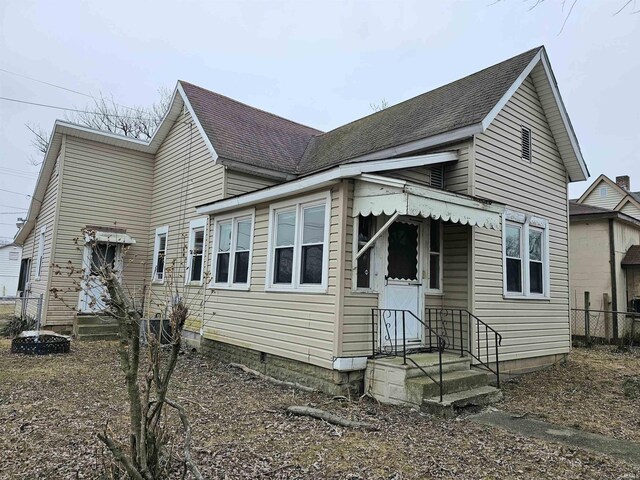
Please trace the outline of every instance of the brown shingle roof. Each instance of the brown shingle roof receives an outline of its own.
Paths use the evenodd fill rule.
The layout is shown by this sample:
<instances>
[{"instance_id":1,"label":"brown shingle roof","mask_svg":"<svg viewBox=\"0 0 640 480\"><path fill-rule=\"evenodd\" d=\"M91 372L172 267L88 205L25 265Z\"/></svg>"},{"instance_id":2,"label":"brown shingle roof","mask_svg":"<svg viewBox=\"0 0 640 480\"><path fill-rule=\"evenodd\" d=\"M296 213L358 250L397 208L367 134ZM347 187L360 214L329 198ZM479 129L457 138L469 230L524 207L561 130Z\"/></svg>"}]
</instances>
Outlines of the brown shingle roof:
<instances>
[{"instance_id":1,"label":"brown shingle roof","mask_svg":"<svg viewBox=\"0 0 640 480\"><path fill-rule=\"evenodd\" d=\"M626 254L621 263L622 267L636 266L640 266L640 245L632 245L628 250Z\"/></svg>"},{"instance_id":2,"label":"brown shingle roof","mask_svg":"<svg viewBox=\"0 0 640 480\"><path fill-rule=\"evenodd\" d=\"M570 200L569 205L569 215L588 215L597 214L612 213L615 211L608 209L604 208L590 205L586 204L578 203L574 200Z\"/></svg>"},{"instance_id":3,"label":"brown shingle roof","mask_svg":"<svg viewBox=\"0 0 640 480\"><path fill-rule=\"evenodd\" d=\"M241 103L224 96L182 81L180 82L198 119L215 150L221 158L289 174L306 174L347 162L357 157L479 123L486 117L542 47L538 47L461 79L325 133Z\"/></svg>"}]
</instances>

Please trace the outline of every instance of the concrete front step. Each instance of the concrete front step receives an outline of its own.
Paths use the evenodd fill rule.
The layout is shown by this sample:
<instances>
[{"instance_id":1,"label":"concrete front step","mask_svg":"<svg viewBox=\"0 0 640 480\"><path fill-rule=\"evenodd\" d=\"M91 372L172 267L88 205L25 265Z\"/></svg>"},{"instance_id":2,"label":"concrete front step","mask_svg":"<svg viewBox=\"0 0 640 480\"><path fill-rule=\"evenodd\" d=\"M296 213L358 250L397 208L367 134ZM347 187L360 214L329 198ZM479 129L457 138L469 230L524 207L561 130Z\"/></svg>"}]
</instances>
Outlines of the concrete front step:
<instances>
[{"instance_id":1,"label":"concrete front step","mask_svg":"<svg viewBox=\"0 0 640 480\"><path fill-rule=\"evenodd\" d=\"M97 325L112 324L117 325L117 320L109 316L89 315L84 314L79 316L78 314L77 321L78 326L91 325Z\"/></svg>"},{"instance_id":2,"label":"concrete front step","mask_svg":"<svg viewBox=\"0 0 640 480\"><path fill-rule=\"evenodd\" d=\"M78 317L76 333L79 340L110 340L119 338L119 329L117 321L110 317L86 315Z\"/></svg>"},{"instance_id":3,"label":"concrete front step","mask_svg":"<svg viewBox=\"0 0 640 480\"><path fill-rule=\"evenodd\" d=\"M103 325L86 325L78 326L78 335L88 335L101 333L104 334L115 334L119 333L119 326L116 324L107 324Z\"/></svg>"},{"instance_id":4,"label":"concrete front step","mask_svg":"<svg viewBox=\"0 0 640 480\"><path fill-rule=\"evenodd\" d=\"M443 394L450 394L473 389L488 385L488 379L486 373L470 370L460 370L448 372L443 374L442 380ZM438 396L439 399L440 389L439 384L427 376L408 378L406 384L407 392L410 398L415 400L411 403L419 403L423 399ZM439 381L439 375L432 375L433 379Z\"/></svg>"},{"instance_id":5,"label":"concrete front step","mask_svg":"<svg viewBox=\"0 0 640 480\"><path fill-rule=\"evenodd\" d=\"M108 334L100 333L95 334L90 334L78 335L78 340L87 341L92 341L111 340L115 340L119 339L119 334L107 333Z\"/></svg>"},{"instance_id":6,"label":"concrete front step","mask_svg":"<svg viewBox=\"0 0 640 480\"><path fill-rule=\"evenodd\" d=\"M424 399L421 406L422 411L441 417L450 418L454 416L465 408L486 406L494 403L502 399L503 395L501 390L490 386L483 386L472 389L444 395L441 402L439 395L429 398Z\"/></svg>"}]
</instances>

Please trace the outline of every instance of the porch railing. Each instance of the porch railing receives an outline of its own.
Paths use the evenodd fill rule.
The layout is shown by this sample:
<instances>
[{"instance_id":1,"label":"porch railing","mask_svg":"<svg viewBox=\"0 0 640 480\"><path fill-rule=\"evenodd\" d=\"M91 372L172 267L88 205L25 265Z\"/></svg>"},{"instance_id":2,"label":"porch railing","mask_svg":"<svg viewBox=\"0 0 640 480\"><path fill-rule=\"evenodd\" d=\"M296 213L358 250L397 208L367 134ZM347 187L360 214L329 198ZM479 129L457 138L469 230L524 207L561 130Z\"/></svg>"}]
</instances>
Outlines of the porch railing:
<instances>
[{"instance_id":1,"label":"porch railing","mask_svg":"<svg viewBox=\"0 0 640 480\"><path fill-rule=\"evenodd\" d=\"M479 363L475 366L491 372L495 375L498 388L500 387L499 350L502 340L501 334L466 309L454 308L429 308L425 309L428 331L435 331L438 335L438 343L442 338L445 343L445 350L457 353L461 356L469 355ZM432 347L432 339L429 337L429 346Z\"/></svg>"},{"instance_id":2,"label":"porch railing","mask_svg":"<svg viewBox=\"0 0 640 480\"><path fill-rule=\"evenodd\" d=\"M439 386L440 402L443 398L443 363L442 355L445 350L445 339L412 312L407 310L379 309L374 308L371 313L372 331L372 356L395 356L402 357L404 366L409 362L420 370L426 376ZM431 374L411 358L407 356L407 328L407 321L416 320L430 336L431 346L431 351L437 350L439 360L438 379L434 378Z\"/></svg>"}]
</instances>

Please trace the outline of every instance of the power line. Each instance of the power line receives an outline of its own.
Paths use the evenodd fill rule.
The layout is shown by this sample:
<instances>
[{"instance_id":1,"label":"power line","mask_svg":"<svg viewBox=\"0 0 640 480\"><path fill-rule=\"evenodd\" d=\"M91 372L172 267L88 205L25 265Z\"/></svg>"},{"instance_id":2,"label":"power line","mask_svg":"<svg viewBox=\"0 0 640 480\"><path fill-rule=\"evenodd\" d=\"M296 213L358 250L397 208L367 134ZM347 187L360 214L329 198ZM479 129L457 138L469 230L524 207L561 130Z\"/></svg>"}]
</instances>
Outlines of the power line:
<instances>
[{"instance_id":1,"label":"power line","mask_svg":"<svg viewBox=\"0 0 640 480\"><path fill-rule=\"evenodd\" d=\"M31 197L31 195L26 194L23 192L17 192L9 190L3 189L0 188L0 191L13 194L22 195L26 197Z\"/></svg>"},{"instance_id":2,"label":"power line","mask_svg":"<svg viewBox=\"0 0 640 480\"><path fill-rule=\"evenodd\" d=\"M96 99L93 95L82 92L62 86L58 85L42 80L22 74L4 69L0 68L0 71L6 73L27 79L53 87L61 89L66 91L84 96L92 99L95 101ZM140 110L133 107L129 107L125 105L114 103L121 107L136 111Z\"/></svg>"},{"instance_id":3,"label":"power line","mask_svg":"<svg viewBox=\"0 0 640 480\"><path fill-rule=\"evenodd\" d=\"M147 120L152 118L150 114L146 117L138 116L128 116L91 111L57 106L27 101L19 99L10 98L6 97L0 97L0 100L2 100L42 107L68 111L72 111L78 113L90 114L118 118L125 118L143 120Z\"/></svg>"},{"instance_id":4,"label":"power line","mask_svg":"<svg viewBox=\"0 0 640 480\"><path fill-rule=\"evenodd\" d=\"M9 208L22 209L25 207L20 207L9 205L0 204L0 207Z\"/></svg>"},{"instance_id":5,"label":"power line","mask_svg":"<svg viewBox=\"0 0 640 480\"><path fill-rule=\"evenodd\" d=\"M19 211L17 212L0 212L0 215L17 215L25 213L27 213L27 211Z\"/></svg>"}]
</instances>

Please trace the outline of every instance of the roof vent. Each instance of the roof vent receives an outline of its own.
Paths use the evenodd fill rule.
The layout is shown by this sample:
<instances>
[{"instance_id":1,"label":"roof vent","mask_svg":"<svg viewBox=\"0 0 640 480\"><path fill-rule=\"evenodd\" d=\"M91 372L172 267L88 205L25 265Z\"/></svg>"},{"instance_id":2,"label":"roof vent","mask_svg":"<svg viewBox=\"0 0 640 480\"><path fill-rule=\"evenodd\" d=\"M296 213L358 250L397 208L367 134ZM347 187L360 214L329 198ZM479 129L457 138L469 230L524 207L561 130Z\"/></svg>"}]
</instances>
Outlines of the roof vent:
<instances>
[{"instance_id":1,"label":"roof vent","mask_svg":"<svg viewBox=\"0 0 640 480\"><path fill-rule=\"evenodd\" d=\"M616 184L624 189L628 191L630 190L630 178L627 174L623 176L617 176L616 179Z\"/></svg>"},{"instance_id":2,"label":"roof vent","mask_svg":"<svg viewBox=\"0 0 640 480\"><path fill-rule=\"evenodd\" d=\"M444 189L444 166L440 165L441 166L435 166L431 167L430 172L430 186L436 188L440 189Z\"/></svg>"},{"instance_id":3,"label":"roof vent","mask_svg":"<svg viewBox=\"0 0 640 480\"><path fill-rule=\"evenodd\" d=\"M531 131L529 128L522 126L522 159L529 161L533 160L532 159L532 148Z\"/></svg>"}]
</instances>

